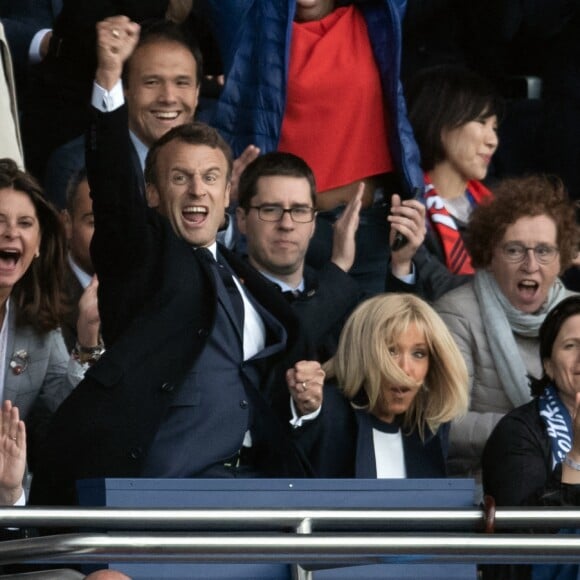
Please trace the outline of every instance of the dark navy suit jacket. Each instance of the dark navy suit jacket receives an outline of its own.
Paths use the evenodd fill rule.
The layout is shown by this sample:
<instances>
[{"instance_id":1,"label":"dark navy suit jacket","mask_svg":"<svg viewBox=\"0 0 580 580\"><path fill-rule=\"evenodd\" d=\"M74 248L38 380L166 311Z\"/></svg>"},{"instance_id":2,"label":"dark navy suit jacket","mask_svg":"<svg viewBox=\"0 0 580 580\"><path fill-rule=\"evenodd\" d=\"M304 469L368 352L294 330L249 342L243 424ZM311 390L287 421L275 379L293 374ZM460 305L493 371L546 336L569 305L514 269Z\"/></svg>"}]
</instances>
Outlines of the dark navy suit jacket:
<instances>
[{"instance_id":1,"label":"dark navy suit jacket","mask_svg":"<svg viewBox=\"0 0 580 580\"><path fill-rule=\"evenodd\" d=\"M365 411L354 410L349 402L341 394L335 384L329 382L324 389L324 399L321 413L317 419L306 424L295 435L304 453L308 457L314 476L325 478L364 477L376 477L375 465L369 465L374 454L368 422L356 415ZM444 423L435 434L427 433L423 442L415 431L407 434L403 428L402 440L407 478L427 478L446 477L445 464L449 425Z\"/></svg>"},{"instance_id":2,"label":"dark navy suit jacket","mask_svg":"<svg viewBox=\"0 0 580 580\"><path fill-rule=\"evenodd\" d=\"M196 255L191 246L174 233L168 221L146 205L138 192L137 176L132 172L126 106L112 113L95 113L95 123L87 140L87 162L95 219L95 232L92 245L93 264L100 280L99 295L103 338L107 347L105 356L88 371L85 379L62 405L54 418L43 461L35 473L31 502L44 504L69 503L74 500L74 480L89 477L135 477L141 474L145 456L180 385L202 350L212 329L217 305L215 280L206 261ZM287 349L264 362L260 387L249 394L258 422L256 429L271 434L269 447L263 450L262 460L273 475L298 477L307 473L291 439L288 423L289 397L284 378L286 368L309 355L309 348L302 339L298 321L280 293L264 282L261 276L242 260L223 249L222 254L252 296L284 326L288 334Z\"/></svg>"},{"instance_id":3,"label":"dark navy suit jacket","mask_svg":"<svg viewBox=\"0 0 580 580\"><path fill-rule=\"evenodd\" d=\"M6 35L16 69L23 72L28 64L28 54L31 42L36 32L44 28L52 28L54 20L62 8L62 0L0 0L0 16Z\"/></svg>"}]
</instances>

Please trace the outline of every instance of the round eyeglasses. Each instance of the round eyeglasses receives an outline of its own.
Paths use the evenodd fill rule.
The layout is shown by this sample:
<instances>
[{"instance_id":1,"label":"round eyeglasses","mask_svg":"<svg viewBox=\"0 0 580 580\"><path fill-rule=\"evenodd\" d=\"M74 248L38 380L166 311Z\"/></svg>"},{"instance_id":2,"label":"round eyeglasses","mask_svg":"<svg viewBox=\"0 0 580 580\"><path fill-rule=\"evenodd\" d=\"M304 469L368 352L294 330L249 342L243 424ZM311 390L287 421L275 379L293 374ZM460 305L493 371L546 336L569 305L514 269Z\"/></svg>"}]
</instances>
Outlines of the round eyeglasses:
<instances>
[{"instance_id":1,"label":"round eyeglasses","mask_svg":"<svg viewBox=\"0 0 580 580\"><path fill-rule=\"evenodd\" d=\"M503 245L501 249L505 260L512 263L518 263L524 261L528 256L530 251L532 251L537 262L543 265L551 264L559 253L559 249L555 246L544 244L540 244L536 246L525 246L524 244L517 242L511 242Z\"/></svg>"},{"instance_id":2,"label":"round eyeglasses","mask_svg":"<svg viewBox=\"0 0 580 580\"><path fill-rule=\"evenodd\" d=\"M290 208L284 208L278 205L261 205L259 206L249 206L249 209L254 209L258 211L258 216L262 221L271 222L277 222L281 220L285 213L289 213L292 220L297 223L307 223L312 222L316 214L316 209L308 206L298 206Z\"/></svg>"}]
</instances>

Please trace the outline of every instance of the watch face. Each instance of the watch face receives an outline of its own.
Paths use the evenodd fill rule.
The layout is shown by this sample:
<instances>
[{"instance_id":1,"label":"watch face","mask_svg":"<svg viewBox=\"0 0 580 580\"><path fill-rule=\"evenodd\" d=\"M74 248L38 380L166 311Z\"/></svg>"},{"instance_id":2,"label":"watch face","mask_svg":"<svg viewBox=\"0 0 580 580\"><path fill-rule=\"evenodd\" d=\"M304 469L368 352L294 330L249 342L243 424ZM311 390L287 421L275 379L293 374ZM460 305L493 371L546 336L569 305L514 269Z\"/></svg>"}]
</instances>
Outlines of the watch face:
<instances>
[{"instance_id":1,"label":"watch face","mask_svg":"<svg viewBox=\"0 0 580 580\"><path fill-rule=\"evenodd\" d=\"M103 344L93 347L83 347L77 343L77 344L73 350L72 353L73 358L81 364L87 364L91 365L98 361L102 355L105 351Z\"/></svg>"}]
</instances>

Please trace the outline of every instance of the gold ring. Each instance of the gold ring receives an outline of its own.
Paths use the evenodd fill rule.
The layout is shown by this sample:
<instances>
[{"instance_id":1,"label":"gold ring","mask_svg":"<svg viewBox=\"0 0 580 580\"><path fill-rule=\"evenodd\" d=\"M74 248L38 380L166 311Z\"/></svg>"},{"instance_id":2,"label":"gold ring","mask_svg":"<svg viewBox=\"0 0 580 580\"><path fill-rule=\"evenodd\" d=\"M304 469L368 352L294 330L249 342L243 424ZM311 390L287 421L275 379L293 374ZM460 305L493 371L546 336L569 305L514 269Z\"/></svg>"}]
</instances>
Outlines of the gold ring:
<instances>
[{"instance_id":1,"label":"gold ring","mask_svg":"<svg viewBox=\"0 0 580 580\"><path fill-rule=\"evenodd\" d=\"M114 28L111 32L112 36L116 39L118 39L120 38L120 34L118 29Z\"/></svg>"},{"instance_id":2,"label":"gold ring","mask_svg":"<svg viewBox=\"0 0 580 580\"><path fill-rule=\"evenodd\" d=\"M16 437L10 436L9 437L10 439L14 441L18 440L17 439Z\"/></svg>"}]
</instances>

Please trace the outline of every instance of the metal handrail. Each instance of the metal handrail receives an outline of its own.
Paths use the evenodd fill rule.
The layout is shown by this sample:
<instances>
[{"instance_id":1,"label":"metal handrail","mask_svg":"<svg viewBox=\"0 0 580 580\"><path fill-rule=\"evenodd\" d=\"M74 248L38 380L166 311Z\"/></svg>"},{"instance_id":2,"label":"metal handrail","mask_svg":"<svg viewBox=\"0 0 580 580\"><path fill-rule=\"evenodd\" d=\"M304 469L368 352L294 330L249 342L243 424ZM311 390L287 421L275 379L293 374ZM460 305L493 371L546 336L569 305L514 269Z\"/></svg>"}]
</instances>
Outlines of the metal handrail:
<instances>
[{"instance_id":1,"label":"metal handrail","mask_svg":"<svg viewBox=\"0 0 580 580\"><path fill-rule=\"evenodd\" d=\"M492 501L486 501L484 509L249 509L69 508L0 508L0 527L89 528L93 530L132 530L123 532L65 534L0 542L0 564L35 562L69 563L239 563L256 564L277 562L291 565L293 578L300 580L311 580L313 569L383 563L441 564L445 563L490 564L580 563L580 535L557 535L474 533L481 530L580 527L580 510L572 508L495 508Z\"/></svg>"},{"instance_id":2,"label":"metal handrail","mask_svg":"<svg viewBox=\"0 0 580 580\"><path fill-rule=\"evenodd\" d=\"M276 534L243 535L237 534L201 535L176 534L115 533L111 534L73 534L0 542L0 562L9 563L41 560L62 563L80 562L89 563L115 562L174 563L215 563L219 562L256 563L278 562L297 563L304 567L388 563L510 563L580 563L580 537L575 535L502 535L472 534L468 535L388 534Z\"/></svg>"},{"instance_id":3,"label":"metal handrail","mask_svg":"<svg viewBox=\"0 0 580 580\"><path fill-rule=\"evenodd\" d=\"M227 509L91 508L0 507L0 527L105 528L111 530L127 529L144 530L188 530L201 529L210 531L227 530L270 531L295 529L308 519L313 531L357 530L362 531L393 530L410 530L453 531L482 529L486 521L487 513L481 509L450 508L446 509L275 509ZM553 529L569 527L580 527L580 510L575 508L495 508L495 530L504 530L516 528Z\"/></svg>"}]
</instances>

